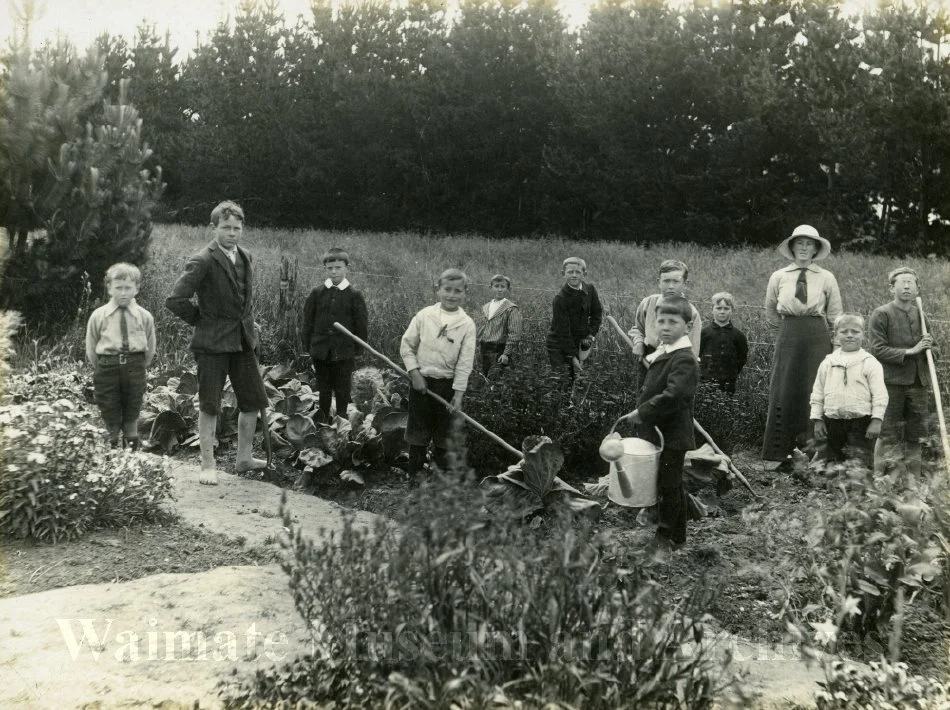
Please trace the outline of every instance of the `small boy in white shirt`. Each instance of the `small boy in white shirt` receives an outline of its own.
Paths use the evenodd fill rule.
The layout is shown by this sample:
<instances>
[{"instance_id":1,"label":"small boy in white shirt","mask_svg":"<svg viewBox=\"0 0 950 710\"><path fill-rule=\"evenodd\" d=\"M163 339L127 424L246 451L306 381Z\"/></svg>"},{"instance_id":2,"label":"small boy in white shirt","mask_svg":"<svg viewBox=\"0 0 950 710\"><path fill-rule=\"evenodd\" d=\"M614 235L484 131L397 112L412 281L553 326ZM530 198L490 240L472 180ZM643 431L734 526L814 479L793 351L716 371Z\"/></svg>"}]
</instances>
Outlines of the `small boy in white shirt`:
<instances>
[{"instance_id":1,"label":"small boy in white shirt","mask_svg":"<svg viewBox=\"0 0 950 710\"><path fill-rule=\"evenodd\" d=\"M847 313L837 317L834 324L835 334L839 347L826 357L819 367L810 400L811 406L810 418L814 421L815 440L826 442L826 459L838 462L846 460L845 446L854 447L862 461L869 465L873 459L873 445L880 433L888 399L882 365L862 347L864 336L864 319L860 314Z\"/></svg>"},{"instance_id":2,"label":"small boy in white shirt","mask_svg":"<svg viewBox=\"0 0 950 710\"><path fill-rule=\"evenodd\" d=\"M432 441L434 463L444 471L446 467L452 417L443 405L427 395L430 390L449 402L455 411L460 411L468 380L473 369L476 345L476 326L461 307L467 293L468 277L459 269L447 269L441 274L437 283L438 303L424 308L413 317L401 340L400 354L412 381L405 438L409 446L409 473L412 478L423 472L428 446Z\"/></svg>"}]
</instances>

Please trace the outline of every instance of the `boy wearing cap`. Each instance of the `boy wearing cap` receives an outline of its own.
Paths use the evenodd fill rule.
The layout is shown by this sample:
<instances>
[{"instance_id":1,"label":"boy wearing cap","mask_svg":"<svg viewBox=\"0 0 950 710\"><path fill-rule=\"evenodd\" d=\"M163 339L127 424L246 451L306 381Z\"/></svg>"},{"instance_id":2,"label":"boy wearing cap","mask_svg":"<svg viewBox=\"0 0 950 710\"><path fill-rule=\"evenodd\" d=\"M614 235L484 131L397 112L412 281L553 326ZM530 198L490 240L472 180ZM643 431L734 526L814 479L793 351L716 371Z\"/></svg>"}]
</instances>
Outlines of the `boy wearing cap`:
<instances>
[{"instance_id":1,"label":"boy wearing cap","mask_svg":"<svg viewBox=\"0 0 950 710\"><path fill-rule=\"evenodd\" d=\"M521 338L522 326L522 318L519 307L508 299L512 282L508 276L497 274L492 277L490 284L492 300L482 306L482 313L485 319L480 325L477 336L481 354L482 374L487 377L494 368L508 366Z\"/></svg>"},{"instance_id":2,"label":"boy wearing cap","mask_svg":"<svg viewBox=\"0 0 950 710\"><path fill-rule=\"evenodd\" d=\"M596 288L586 281L586 262L578 257L568 257L562 264L563 287L554 298L552 322L546 338L546 347L552 370L557 378L565 376L572 381L581 368L581 361L586 358L602 321L603 310Z\"/></svg>"},{"instance_id":3,"label":"boy wearing cap","mask_svg":"<svg viewBox=\"0 0 950 710\"><path fill-rule=\"evenodd\" d=\"M812 263L827 258L831 251L830 241L820 236L815 228L807 224L798 226L778 247L778 252L793 263L774 272L769 279L765 300L765 313L768 324L778 330L773 356L768 413L762 453L762 459L780 462L779 467L789 471L792 466L792 454L809 439L811 389L821 363L831 351L831 333L834 322L843 312L842 299L834 274Z\"/></svg>"}]
</instances>

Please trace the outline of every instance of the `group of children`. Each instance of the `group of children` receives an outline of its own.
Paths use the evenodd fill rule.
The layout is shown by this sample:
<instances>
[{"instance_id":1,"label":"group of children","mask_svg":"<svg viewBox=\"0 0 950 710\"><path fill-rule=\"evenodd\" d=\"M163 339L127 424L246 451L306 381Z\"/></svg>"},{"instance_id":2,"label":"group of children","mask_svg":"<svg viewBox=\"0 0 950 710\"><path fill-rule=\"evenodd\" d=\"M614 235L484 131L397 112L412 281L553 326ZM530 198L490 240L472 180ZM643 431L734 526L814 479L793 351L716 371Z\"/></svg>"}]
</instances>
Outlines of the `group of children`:
<instances>
[{"instance_id":1,"label":"group of children","mask_svg":"<svg viewBox=\"0 0 950 710\"><path fill-rule=\"evenodd\" d=\"M711 297L713 321L704 328L698 311L685 297L689 271L682 261L666 260L659 267L659 292L640 301L629 336L641 371L638 408L627 416L642 439L657 440L656 429L666 442L659 462L657 548L666 552L686 542L686 497L682 482L685 453L694 448L693 399L701 376L732 394L749 354L746 336L732 324L733 297L724 291ZM841 314L833 324L838 347L821 363L810 399L816 439L826 442L828 459L843 460L850 445L870 457L871 442L876 441L874 467L882 472L887 460L895 460L900 428L904 428L905 462L911 476L920 472L920 441L926 434L928 373L921 354L932 346L932 337L922 335L915 301L919 286L915 271L904 266L888 274L894 300L872 312L868 329L869 352L864 350L865 323L862 315ZM510 299L511 278L497 273L491 280L492 300L483 306L480 327L462 309L470 279L457 268L442 271L436 283L436 303L420 310L411 320L400 342L400 354L411 379L407 431L410 476L423 473L430 441L436 466L447 467L451 417L427 392L436 393L459 412L478 350L484 375L491 378L515 359L523 325L520 310ZM119 262L108 269L105 280L110 302L94 311L87 324L86 356L94 368L95 396L112 445L138 448L137 422L145 389L145 371L155 354L154 317L135 302L142 275L136 266ZM337 321L365 341L368 318L364 296L348 282L349 254L335 247L323 256L326 280L311 291L304 306L301 335L313 361L320 411L328 417L335 396L337 412L344 413L350 402L350 388L358 346L332 325ZM603 311L596 288L586 280L586 262L571 256L562 263L563 288L554 296L552 321L545 342L553 374L573 380L582 369L601 324Z\"/></svg>"}]
</instances>

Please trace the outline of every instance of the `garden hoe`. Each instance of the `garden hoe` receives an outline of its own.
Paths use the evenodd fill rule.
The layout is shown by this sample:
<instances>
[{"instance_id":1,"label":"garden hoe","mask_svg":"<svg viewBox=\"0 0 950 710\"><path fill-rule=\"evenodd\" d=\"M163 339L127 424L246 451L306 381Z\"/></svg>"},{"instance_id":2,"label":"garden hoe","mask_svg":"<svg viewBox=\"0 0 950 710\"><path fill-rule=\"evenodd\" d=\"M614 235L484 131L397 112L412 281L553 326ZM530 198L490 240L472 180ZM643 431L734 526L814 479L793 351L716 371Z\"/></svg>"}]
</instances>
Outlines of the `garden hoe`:
<instances>
[{"instance_id":1,"label":"garden hoe","mask_svg":"<svg viewBox=\"0 0 950 710\"><path fill-rule=\"evenodd\" d=\"M447 400L428 390L428 395L446 407L449 411L457 414L473 427L484 434L520 459L524 457L522 452L512 446L465 413L456 410ZM384 362L404 377L411 380L409 373L395 363L383 354L379 352L338 322L332 323L336 329L349 337L363 348Z\"/></svg>"},{"instance_id":2,"label":"garden hoe","mask_svg":"<svg viewBox=\"0 0 950 710\"><path fill-rule=\"evenodd\" d=\"M944 416L941 396L932 352L929 348L925 350L935 403L944 460L944 468L950 473L950 445ZM922 335L927 335L928 331L923 312L922 300L918 295L916 302L918 308Z\"/></svg>"}]
</instances>

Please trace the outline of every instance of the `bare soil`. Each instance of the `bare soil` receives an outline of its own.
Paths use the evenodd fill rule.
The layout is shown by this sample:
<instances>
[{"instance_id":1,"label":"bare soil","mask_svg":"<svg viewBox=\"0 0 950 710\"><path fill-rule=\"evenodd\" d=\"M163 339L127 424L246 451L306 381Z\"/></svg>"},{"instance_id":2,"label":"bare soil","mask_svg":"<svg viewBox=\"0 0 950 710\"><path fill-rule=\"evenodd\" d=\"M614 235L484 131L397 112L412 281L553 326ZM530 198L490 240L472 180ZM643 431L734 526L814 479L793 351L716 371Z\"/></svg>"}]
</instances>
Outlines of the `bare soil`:
<instances>
[{"instance_id":1,"label":"bare soil","mask_svg":"<svg viewBox=\"0 0 950 710\"><path fill-rule=\"evenodd\" d=\"M0 708L220 707L216 684L234 673L246 678L257 668L276 666L309 649L307 629L294 609L285 576L278 565L283 524L278 512L282 495L288 496L291 515L313 537L340 524L344 507L390 513L405 493L409 482L392 471L370 479L362 490L336 480L315 481L317 496L286 490L267 482L223 473L218 487L198 486L194 464L182 461L176 469L176 522L137 529L95 533L75 543L55 545L3 543L0 587ZM774 613L773 587L763 549L735 512L752 505L801 506L804 489L787 476L776 475L737 456L737 462L764 498L757 501L739 486L722 497L725 516L690 522L688 547L674 555L665 584L673 595L704 574L723 590L710 612L722 627L711 643L734 654L738 667L748 672L748 688L761 694L754 707L786 708L811 704L821 670L804 666L794 647L782 645L783 622ZM932 618L920 618L906 629L908 652L945 660L945 629ZM622 545L645 545L651 532L637 525L633 511L608 505L599 523ZM293 470L282 470L277 477L285 486L296 478ZM376 516L358 511L358 520L368 525Z\"/></svg>"}]
</instances>

